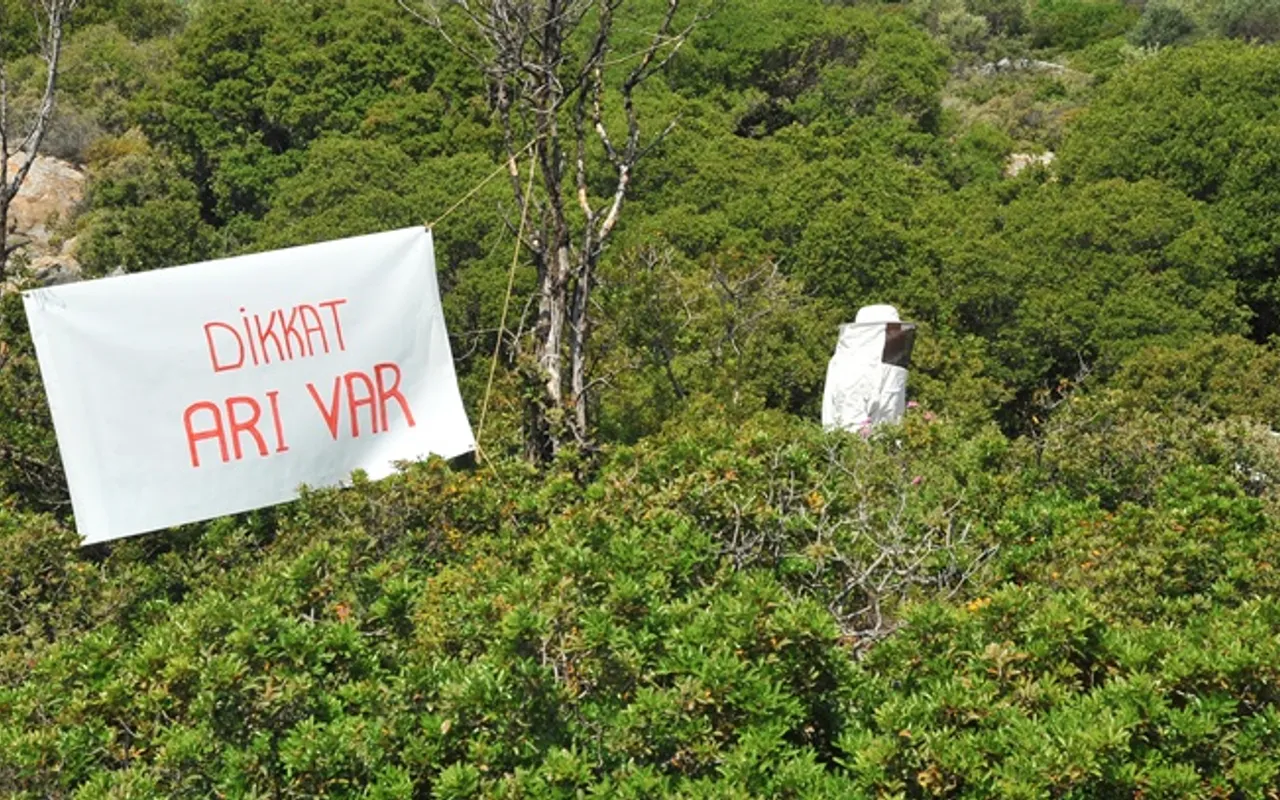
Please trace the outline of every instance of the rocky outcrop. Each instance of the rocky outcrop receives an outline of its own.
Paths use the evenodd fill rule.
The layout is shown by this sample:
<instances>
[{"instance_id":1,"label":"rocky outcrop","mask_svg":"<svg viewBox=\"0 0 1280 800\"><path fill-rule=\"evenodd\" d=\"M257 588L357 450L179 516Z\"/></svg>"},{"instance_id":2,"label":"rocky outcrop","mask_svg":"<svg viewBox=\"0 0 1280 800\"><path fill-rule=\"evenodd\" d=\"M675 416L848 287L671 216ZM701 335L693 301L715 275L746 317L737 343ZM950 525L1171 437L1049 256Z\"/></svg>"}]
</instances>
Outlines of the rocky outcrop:
<instances>
[{"instance_id":1,"label":"rocky outcrop","mask_svg":"<svg viewBox=\"0 0 1280 800\"><path fill-rule=\"evenodd\" d=\"M1052 164L1056 157L1054 152L1050 151L1038 154L1026 153L1014 153L1010 155L1005 165L1005 177L1014 177L1024 170L1034 165L1047 167Z\"/></svg>"},{"instance_id":2,"label":"rocky outcrop","mask_svg":"<svg viewBox=\"0 0 1280 800\"><path fill-rule=\"evenodd\" d=\"M38 156L20 190L10 205L8 224L10 241L22 244L24 253L29 261L31 275L44 284L63 283L78 279L80 268L75 256L75 238L60 243L57 237L57 227L75 214L84 197L86 175L72 164L52 157ZM10 176L19 168L21 155L9 160Z\"/></svg>"},{"instance_id":3,"label":"rocky outcrop","mask_svg":"<svg viewBox=\"0 0 1280 800\"><path fill-rule=\"evenodd\" d=\"M1025 71L1040 71L1061 72L1068 71L1065 66L1057 63L1039 60L1024 58L1011 59L1006 57L994 62L988 62L977 67L975 71L978 75L990 76L998 74Z\"/></svg>"}]
</instances>

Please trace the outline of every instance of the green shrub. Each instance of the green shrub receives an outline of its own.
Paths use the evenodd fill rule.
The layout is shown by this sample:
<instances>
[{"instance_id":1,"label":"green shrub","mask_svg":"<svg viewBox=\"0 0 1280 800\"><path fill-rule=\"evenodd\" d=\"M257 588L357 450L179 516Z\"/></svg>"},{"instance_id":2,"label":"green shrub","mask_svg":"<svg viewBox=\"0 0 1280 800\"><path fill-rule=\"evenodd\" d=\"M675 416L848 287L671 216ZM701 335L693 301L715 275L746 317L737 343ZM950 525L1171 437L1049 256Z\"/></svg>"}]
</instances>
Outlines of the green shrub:
<instances>
[{"instance_id":1,"label":"green shrub","mask_svg":"<svg viewBox=\"0 0 1280 800\"><path fill-rule=\"evenodd\" d=\"M1132 25L1137 14L1131 7L1123 3L1104 0L1037 0L1031 11L1031 35L1034 46L1078 50L1096 42L1122 34Z\"/></svg>"},{"instance_id":2,"label":"green shrub","mask_svg":"<svg viewBox=\"0 0 1280 800\"><path fill-rule=\"evenodd\" d=\"M15 292L0 293L0 508L7 502L23 509L66 514L69 510L69 500L50 415L33 343L28 331L20 293Z\"/></svg>"},{"instance_id":3,"label":"green shrub","mask_svg":"<svg viewBox=\"0 0 1280 800\"><path fill-rule=\"evenodd\" d=\"M1147 4L1141 17L1129 32L1128 37L1134 44L1145 47L1163 47L1180 43L1192 37L1197 31L1197 24L1190 14L1180 6L1172 3L1160 2Z\"/></svg>"},{"instance_id":4,"label":"green shrub","mask_svg":"<svg viewBox=\"0 0 1280 800\"><path fill-rule=\"evenodd\" d=\"M1063 172L1068 178L1084 181L1118 177L1134 180L1149 177L1161 180L1190 195L1207 200L1217 199L1232 166L1263 143L1251 137L1277 117L1280 55L1272 48L1251 47L1238 42L1208 41L1184 48L1175 48L1137 63L1108 82L1074 127L1061 153Z\"/></svg>"},{"instance_id":5,"label":"green shrub","mask_svg":"<svg viewBox=\"0 0 1280 800\"><path fill-rule=\"evenodd\" d=\"M990 33L994 36L1013 37L1020 36L1027 32L1029 19L1027 3L1023 0L966 0L965 6L970 13L978 15L986 19Z\"/></svg>"},{"instance_id":6,"label":"green shrub","mask_svg":"<svg viewBox=\"0 0 1280 800\"><path fill-rule=\"evenodd\" d=\"M73 23L78 27L85 27L97 24L112 24L132 40L139 41L172 34L179 30L186 20L186 0L95 0L82 4L73 17Z\"/></svg>"},{"instance_id":7,"label":"green shrub","mask_svg":"<svg viewBox=\"0 0 1280 800\"><path fill-rule=\"evenodd\" d=\"M201 216L198 187L181 176L172 161L156 151L136 130L119 138L98 143L88 188L87 213L77 222L83 239L77 254L89 275L101 276L115 271L136 272L200 261L219 254L215 232Z\"/></svg>"},{"instance_id":8,"label":"green shrub","mask_svg":"<svg viewBox=\"0 0 1280 800\"><path fill-rule=\"evenodd\" d=\"M432 461L377 483L311 493L287 507L79 551L69 530L48 517L0 510L0 591L12 612L0 650L0 787L13 794L107 796L577 796L866 796L897 792L964 797L1203 792L1209 785L1254 793L1277 777L1277 551L1280 535L1262 497L1239 481L1256 463L1256 445L1229 432L1170 423L1104 397L1073 403L1038 446L911 412L904 424L869 435L829 434L778 413L727 418L703 407L639 443L608 452L585 484L568 472L537 473L515 461L467 474Z\"/></svg>"},{"instance_id":9,"label":"green shrub","mask_svg":"<svg viewBox=\"0 0 1280 800\"><path fill-rule=\"evenodd\" d=\"M1112 385L1128 391L1131 401L1153 412L1186 416L1202 422L1235 418L1247 418L1280 429L1280 355L1274 347L1262 346L1238 336L1197 339L1190 346L1183 348L1155 346L1144 350L1125 363Z\"/></svg>"},{"instance_id":10,"label":"green shrub","mask_svg":"<svg viewBox=\"0 0 1280 800\"><path fill-rule=\"evenodd\" d=\"M1223 36L1252 42L1269 43L1280 40L1280 3L1275 0L1224 0L1213 5L1209 16L1211 25Z\"/></svg>"}]
</instances>

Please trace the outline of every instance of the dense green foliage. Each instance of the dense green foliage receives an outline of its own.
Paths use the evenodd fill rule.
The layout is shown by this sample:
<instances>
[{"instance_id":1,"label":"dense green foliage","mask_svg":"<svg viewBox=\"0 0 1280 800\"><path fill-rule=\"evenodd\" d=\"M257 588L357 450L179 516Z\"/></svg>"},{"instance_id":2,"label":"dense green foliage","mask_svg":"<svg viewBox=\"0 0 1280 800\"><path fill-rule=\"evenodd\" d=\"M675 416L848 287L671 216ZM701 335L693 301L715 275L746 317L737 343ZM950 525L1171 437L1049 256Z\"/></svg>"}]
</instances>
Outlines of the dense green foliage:
<instances>
[{"instance_id":1,"label":"dense green foliage","mask_svg":"<svg viewBox=\"0 0 1280 800\"><path fill-rule=\"evenodd\" d=\"M519 354L503 347L480 468L425 462L379 483L308 493L294 504L80 550L34 355L16 293L0 299L0 794L19 797L848 797L1275 798L1280 794L1280 410L1280 160L1280 6L1270 0L918 0L905 4L737 0L712 6L675 57L636 97L649 136L676 122L644 158L600 269L591 374L597 448L537 470L521 462ZM86 165L91 180L83 210L60 225L92 278L410 225L436 218L500 166L501 130L477 67L393 0L84 0L67 41L50 151ZM462 387L474 419L489 371L519 211L498 179L435 227L441 285ZM906 421L866 435L821 432L815 421L836 325L871 302L891 302L920 324ZM42 78L22 0L0 0L15 114ZM617 53L638 51L663 2L621 3ZM520 263L508 329L528 332L532 268Z\"/></svg>"},{"instance_id":2,"label":"dense green foliage","mask_svg":"<svg viewBox=\"0 0 1280 800\"><path fill-rule=\"evenodd\" d=\"M1268 435L1126 410L1120 397L1071 404L1038 442L1011 444L995 430L972 432L913 413L904 427L871 438L823 436L808 424L768 415L736 422L682 423L641 445L613 450L585 487L569 472L452 473L437 462L377 484L315 494L287 508L127 543L87 560L56 520L15 510L0 512L7 546L0 565L10 601L0 664L0 780L40 797L77 789L80 797L249 795L413 797L515 796L648 796L668 790L696 797L909 795L998 796L1193 796L1216 785L1261 798L1280 774L1276 686L1280 532L1270 511L1280 499L1280 450ZM866 589L919 555L921 542L944 540L908 586L871 598ZM881 644L871 645L880 612L904 625ZM876 565L885 545L907 548Z\"/></svg>"}]
</instances>

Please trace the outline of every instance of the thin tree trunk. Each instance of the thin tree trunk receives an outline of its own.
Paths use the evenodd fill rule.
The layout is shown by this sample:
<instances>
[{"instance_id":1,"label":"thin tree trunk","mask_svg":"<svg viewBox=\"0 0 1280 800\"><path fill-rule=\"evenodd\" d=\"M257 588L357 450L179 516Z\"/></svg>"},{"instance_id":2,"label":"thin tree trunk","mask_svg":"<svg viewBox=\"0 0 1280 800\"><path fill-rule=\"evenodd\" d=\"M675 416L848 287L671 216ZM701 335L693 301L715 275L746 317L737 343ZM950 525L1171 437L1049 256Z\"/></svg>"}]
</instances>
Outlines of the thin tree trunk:
<instances>
[{"instance_id":1,"label":"thin tree trunk","mask_svg":"<svg viewBox=\"0 0 1280 800\"><path fill-rule=\"evenodd\" d=\"M7 247L8 239L8 215L10 203L8 157L9 153L8 138L8 91L7 72L4 63L0 60L0 285L6 280L6 270L9 252ZM0 11L0 23L4 23L4 14Z\"/></svg>"},{"instance_id":2,"label":"thin tree trunk","mask_svg":"<svg viewBox=\"0 0 1280 800\"><path fill-rule=\"evenodd\" d=\"M542 460L553 458L563 444L563 428L558 418L563 405L563 344L566 313L564 288L569 268L569 254L567 246L560 245L551 252L540 281L538 322L535 331L537 376L541 397L528 399L536 407L532 409L534 441L530 442L530 452Z\"/></svg>"},{"instance_id":3,"label":"thin tree trunk","mask_svg":"<svg viewBox=\"0 0 1280 800\"><path fill-rule=\"evenodd\" d=\"M9 252L8 249L8 233L9 199L6 197L0 197L0 286L6 281L7 274L6 270ZM4 192L1 188L0 192Z\"/></svg>"},{"instance_id":4,"label":"thin tree trunk","mask_svg":"<svg viewBox=\"0 0 1280 800\"><path fill-rule=\"evenodd\" d=\"M589 312L590 295L593 278L594 261L585 252L575 288L569 324L572 334L570 344L570 385L573 416L570 422L575 440L581 445L587 445L589 437L588 400L586 384L587 366L587 347L590 337L591 316Z\"/></svg>"}]
</instances>

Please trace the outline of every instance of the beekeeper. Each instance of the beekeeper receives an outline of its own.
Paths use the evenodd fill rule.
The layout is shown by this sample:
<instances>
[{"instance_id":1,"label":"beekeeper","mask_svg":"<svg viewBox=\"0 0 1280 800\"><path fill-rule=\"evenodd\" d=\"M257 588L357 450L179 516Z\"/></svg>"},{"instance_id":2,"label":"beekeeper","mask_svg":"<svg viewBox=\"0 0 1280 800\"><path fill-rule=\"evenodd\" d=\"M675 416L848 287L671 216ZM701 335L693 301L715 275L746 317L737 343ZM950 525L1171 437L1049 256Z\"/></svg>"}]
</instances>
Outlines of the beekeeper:
<instances>
[{"instance_id":1,"label":"beekeeper","mask_svg":"<svg viewBox=\"0 0 1280 800\"><path fill-rule=\"evenodd\" d=\"M823 403L822 421L826 429L864 430L883 422L900 421L906 409L907 369L914 341L915 324L901 322L896 308L889 305L872 305L860 308L853 323L841 325L835 352L828 365Z\"/></svg>"}]
</instances>

